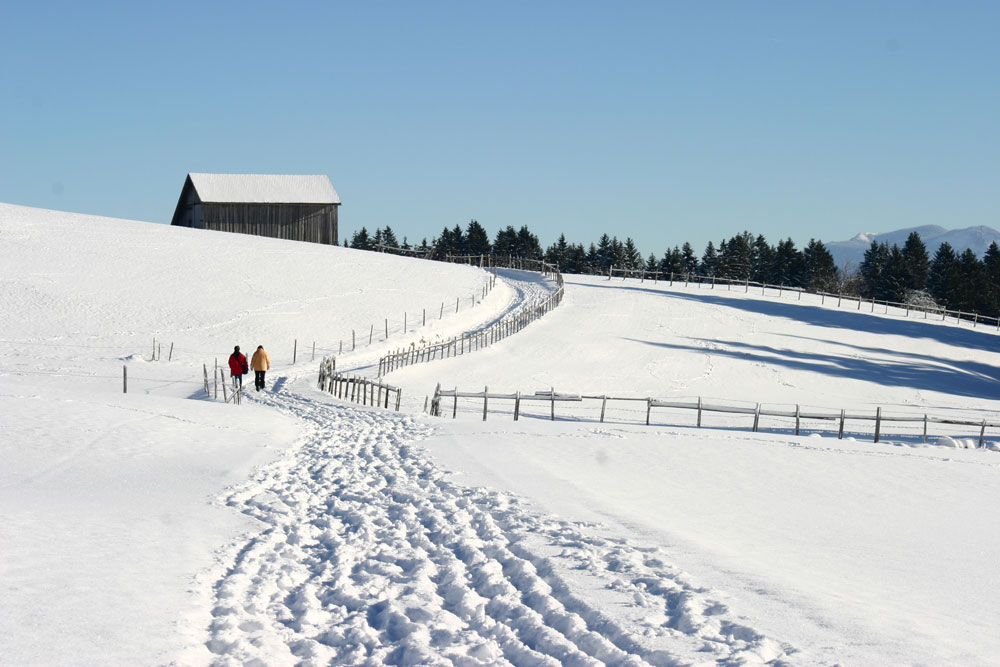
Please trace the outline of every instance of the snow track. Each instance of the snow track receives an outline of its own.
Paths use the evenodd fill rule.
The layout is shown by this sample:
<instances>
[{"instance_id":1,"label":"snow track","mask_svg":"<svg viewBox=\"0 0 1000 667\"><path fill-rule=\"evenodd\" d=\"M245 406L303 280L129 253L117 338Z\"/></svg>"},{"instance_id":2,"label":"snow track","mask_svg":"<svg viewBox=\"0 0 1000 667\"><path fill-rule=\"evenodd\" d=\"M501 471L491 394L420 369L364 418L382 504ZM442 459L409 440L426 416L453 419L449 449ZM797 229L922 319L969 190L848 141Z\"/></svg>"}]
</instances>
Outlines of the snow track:
<instances>
[{"instance_id":1,"label":"snow track","mask_svg":"<svg viewBox=\"0 0 1000 667\"><path fill-rule=\"evenodd\" d=\"M728 610L665 563L662 553L601 536L599 528L538 516L508 494L459 486L447 480L416 443L431 431L425 423L405 415L337 404L318 392L315 398L296 395L283 382L279 391L259 399L301 420L308 428L299 446L230 493L225 502L260 520L264 529L233 550L227 572L216 583L207 647L215 664L359 664L670 665L697 662L760 663L778 659L788 651L730 617ZM626 627L619 612L614 619L572 592L580 586L599 591L601 600L634 610Z\"/></svg>"}]
</instances>

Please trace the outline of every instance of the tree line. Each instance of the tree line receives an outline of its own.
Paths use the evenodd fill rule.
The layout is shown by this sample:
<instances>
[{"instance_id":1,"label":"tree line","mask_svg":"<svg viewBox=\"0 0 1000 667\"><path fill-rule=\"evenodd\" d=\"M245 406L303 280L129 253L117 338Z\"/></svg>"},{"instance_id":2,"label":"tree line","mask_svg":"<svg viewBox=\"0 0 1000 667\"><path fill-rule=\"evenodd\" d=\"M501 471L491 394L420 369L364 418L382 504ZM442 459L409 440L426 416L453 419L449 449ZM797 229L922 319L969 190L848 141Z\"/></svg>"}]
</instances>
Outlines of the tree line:
<instances>
[{"instance_id":1,"label":"tree line","mask_svg":"<svg viewBox=\"0 0 1000 667\"><path fill-rule=\"evenodd\" d=\"M912 231L903 247L873 241L857 271L846 273L836 266L832 255L820 240L813 239L800 251L790 237L772 244L763 236L745 232L716 243L710 241L699 257L688 242L667 249L658 258L653 252L644 258L631 237L622 241L606 234L588 245L568 242L564 235L543 251L537 236L525 226L516 231L511 225L499 230L492 240L483 225L472 219L464 229L459 225L444 228L429 244L425 237L419 245L410 245L405 237L401 243L389 226L370 235L363 226L345 245L353 248L414 255L434 259L464 255L511 256L544 260L558 266L564 273L607 274L610 268L656 272L663 275L713 277L739 281L749 281L879 300L908 303L916 307L943 308L1000 318L1000 249L994 241L981 261L970 248L960 253L944 242L931 259L918 233Z\"/></svg>"}]
</instances>

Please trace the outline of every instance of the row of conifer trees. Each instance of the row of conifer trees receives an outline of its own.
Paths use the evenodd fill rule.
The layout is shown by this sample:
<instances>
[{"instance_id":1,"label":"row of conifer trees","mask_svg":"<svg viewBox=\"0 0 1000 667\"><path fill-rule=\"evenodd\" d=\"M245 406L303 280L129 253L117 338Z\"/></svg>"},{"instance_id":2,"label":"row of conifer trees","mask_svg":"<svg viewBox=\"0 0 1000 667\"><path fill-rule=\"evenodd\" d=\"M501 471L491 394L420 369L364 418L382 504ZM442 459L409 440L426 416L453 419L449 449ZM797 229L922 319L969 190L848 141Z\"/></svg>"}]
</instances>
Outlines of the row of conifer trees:
<instances>
[{"instance_id":1,"label":"row of conifer trees","mask_svg":"<svg viewBox=\"0 0 1000 667\"><path fill-rule=\"evenodd\" d=\"M564 235L543 251L537 237L525 225L516 231L511 225L498 231L493 240L480 223L473 219L466 227L446 227L429 244L425 238L420 245L410 245L405 238L400 243L391 228L378 229L371 236L364 227L352 236L349 247L411 254L436 259L459 255L515 256L543 260L558 265L564 273L606 274L611 267L668 274L691 275L749 281L911 304L916 306L944 308L1000 318L1000 250L994 242L981 260L971 249L959 252L944 242L931 257L918 233L912 231L903 247L873 241L859 267L836 267L833 257L821 241L813 239L800 251L789 237L773 245L762 236L745 231L717 244L710 241L699 257L688 242L669 248L659 257L651 253L645 259L631 238L621 241L607 233L588 245L567 242Z\"/></svg>"}]
</instances>

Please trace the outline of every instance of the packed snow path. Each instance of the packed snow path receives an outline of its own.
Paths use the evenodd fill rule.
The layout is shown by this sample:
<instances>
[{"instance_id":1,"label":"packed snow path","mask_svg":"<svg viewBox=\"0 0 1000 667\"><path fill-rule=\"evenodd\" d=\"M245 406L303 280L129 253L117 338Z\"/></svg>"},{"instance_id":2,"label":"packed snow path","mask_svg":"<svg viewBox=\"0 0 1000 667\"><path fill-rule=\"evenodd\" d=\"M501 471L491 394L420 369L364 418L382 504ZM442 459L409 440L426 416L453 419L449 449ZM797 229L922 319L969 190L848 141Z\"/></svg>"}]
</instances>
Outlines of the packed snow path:
<instances>
[{"instance_id":1,"label":"packed snow path","mask_svg":"<svg viewBox=\"0 0 1000 667\"><path fill-rule=\"evenodd\" d=\"M228 571L215 585L208 647L218 664L448 664L573 664L670 665L704 661L767 662L789 651L744 625L671 566L658 551L603 537L595 526L571 524L533 514L508 495L449 483L416 444L431 428L410 416L336 404L320 393L306 399L279 382L277 390L258 399L301 420L307 427L301 444L230 494L225 502L262 521L263 529L234 551ZM606 603L636 610L626 627L619 612L615 621L573 593L580 587L596 590Z\"/></svg>"}]
</instances>

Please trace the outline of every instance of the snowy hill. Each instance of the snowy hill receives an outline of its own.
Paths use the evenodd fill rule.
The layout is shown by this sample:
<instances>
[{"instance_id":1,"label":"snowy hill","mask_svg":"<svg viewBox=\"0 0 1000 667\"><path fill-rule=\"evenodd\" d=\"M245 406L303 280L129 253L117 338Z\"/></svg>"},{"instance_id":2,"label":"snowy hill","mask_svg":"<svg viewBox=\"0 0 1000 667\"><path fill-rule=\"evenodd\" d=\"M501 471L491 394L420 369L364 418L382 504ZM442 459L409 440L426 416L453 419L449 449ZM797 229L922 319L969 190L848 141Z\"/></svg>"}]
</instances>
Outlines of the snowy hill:
<instances>
[{"instance_id":1,"label":"snowy hill","mask_svg":"<svg viewBox=\"0 0 1000 667\"><path fill-rule=\"evenodd\" d=\"M644 408L617 410L602 424L581 405L576 420L550 421L545 410L528 408L515 423L507 406L464 405L456 420L420 414L435 385L468 389L586 392L843 408L979 415L1000 411L997 332L783 297L567 275L564 303L527 329L480 352L397 370L386 379L403 387L404 413L342 403L317 389L312 351L337 354L340 370L370 376L385 351L479 329L538 297L552 285L524 272L502 272L496 288L482 296L490 276L478 269L336 248L0 205L0 290L4 436L0 441L0 574L6 589L0 612L0 662L14 664L719 664L989 664L1000 652L994 591L1000 539L989 511L1000 491L998 452L953 447L973 440L979 431L936 424L924 446L917 425L873 444L869 426L853 425L843 441L807 423L801 437L775 422L752 434L748 423L709 415L698 429L691 414L657 414L646 427ZM274 362L266 390L236 406L205 396L203 375L235 345L268 347ZM163 344L161 359L152 361L152 338ZM122 366L128 369L129 393L122 394Z\"/></svg>"},{"instance_id":2,"label":"snowy hill","mask_svg":"<svg viewBox=\"0 0 1000 667\"><path fill-rule=\"evenodd\" d=\"M978 226L955 230L949 230L933 224L911 228L907 228L884 233L861 233L847 241L833 242L825 244L833 256L838 267L842 268L846 265L856 270L863 260L864 252L870 247L872 242L887 243L890 247L894 244L902 247L911 232L917 232L924 243L931 258L941 244L947 242L960 254L966 249L972 249L981 259L991 243L996 242L1000 243L1000 232L988 226Z\"/></svg>"}]
</instances>

